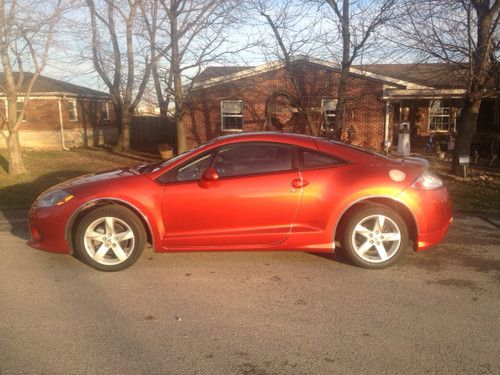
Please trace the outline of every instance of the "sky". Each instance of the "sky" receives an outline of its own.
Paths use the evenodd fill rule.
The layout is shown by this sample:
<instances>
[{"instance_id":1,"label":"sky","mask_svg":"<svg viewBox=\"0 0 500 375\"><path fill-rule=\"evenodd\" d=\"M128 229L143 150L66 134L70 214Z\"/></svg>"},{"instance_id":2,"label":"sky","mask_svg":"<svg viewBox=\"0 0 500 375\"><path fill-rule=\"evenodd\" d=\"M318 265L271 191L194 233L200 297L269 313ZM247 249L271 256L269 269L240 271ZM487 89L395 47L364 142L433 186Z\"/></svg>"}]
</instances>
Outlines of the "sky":
<instances>
[{"instance_id":1,"label":"sky","mask_svg":"<svg viewBox=\"0 0 500 375\"><path fill-rule=\"evenodd\" d=\"M44 75L103 91L108 91L106 87L95 71L93 64L90 58L90 45L91 37L88 11L82 0L69 0L74 2L75 6L65 12L60 22ZM340 44L336 27L328 18L320 14L317 6L304 6L304 2L298 1L296 6L288 13L283 12L284 0L268 0L273 4L265 11L275 19L287 45L294 47L294 54L304 54L327 60L338 62ZM229 40L221 47L231 51L249 43L252 47L234 54L227 54L223 61L213 62L208 65L258 65L276 59L277 44L269 26L258 12L246 10L240 7L235 10L233 15L236 20L242 22L233 29L228 28ZM383 46L376 50L372 51L364 56L364 61L373 62L400 62L400 57L393 55L389 57L382 57L385 51ZM359 14L359 22L363 22L363 18L368 18L369 14ZM283 33L283 27L294 31ZM367 2L363 0L361 4Z\"/></svg>"}]
</instances>

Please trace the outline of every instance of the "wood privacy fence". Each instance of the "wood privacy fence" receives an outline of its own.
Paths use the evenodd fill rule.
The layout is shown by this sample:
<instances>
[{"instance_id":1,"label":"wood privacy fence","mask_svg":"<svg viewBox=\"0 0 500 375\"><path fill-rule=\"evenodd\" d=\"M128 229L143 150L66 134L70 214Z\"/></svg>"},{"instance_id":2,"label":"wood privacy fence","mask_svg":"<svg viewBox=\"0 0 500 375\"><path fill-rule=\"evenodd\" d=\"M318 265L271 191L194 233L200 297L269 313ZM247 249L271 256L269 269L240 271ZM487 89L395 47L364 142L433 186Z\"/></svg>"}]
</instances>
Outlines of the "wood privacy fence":
<instances>
[{"instance_id":1,"label":"wood privacy fence","mask_svg":"<svg viewBox=\"0 0 500 375\"><path fill-rule=\"evenodd\" d=\"M158 151L158 143L167 143L174 147L176 142L176 130L174 121L172 119L163 117L143 116L134 116L132 122L130 131L131 141L131 147L139 151L157 153Z\"/></svg>"}]
</instances>

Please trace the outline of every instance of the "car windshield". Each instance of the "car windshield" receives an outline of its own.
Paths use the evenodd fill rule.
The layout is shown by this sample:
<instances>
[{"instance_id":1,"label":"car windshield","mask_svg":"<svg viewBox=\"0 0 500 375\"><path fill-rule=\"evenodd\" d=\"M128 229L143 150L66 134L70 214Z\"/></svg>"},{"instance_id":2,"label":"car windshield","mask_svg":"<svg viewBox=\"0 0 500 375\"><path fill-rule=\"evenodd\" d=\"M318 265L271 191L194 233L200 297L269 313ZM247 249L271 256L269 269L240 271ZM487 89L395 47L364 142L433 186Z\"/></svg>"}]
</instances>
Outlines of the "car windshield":
<instances>
[{"instance_id":1,"label":"car windshield","mask_svg":"<svg viewBox=\"0 0 500 375\"><path fill-rule=\"evenodd\" d=\"M141 174L150 173L158 171L164 168L180 159L186 155L194 152L207 145L207 143L204 144L190 150L184 152L170 159L166 160L151 162L153 163L142 164L135 168L133 170ZM208 142L211 143L213 142Z\"/></svg>"}]
</instances>

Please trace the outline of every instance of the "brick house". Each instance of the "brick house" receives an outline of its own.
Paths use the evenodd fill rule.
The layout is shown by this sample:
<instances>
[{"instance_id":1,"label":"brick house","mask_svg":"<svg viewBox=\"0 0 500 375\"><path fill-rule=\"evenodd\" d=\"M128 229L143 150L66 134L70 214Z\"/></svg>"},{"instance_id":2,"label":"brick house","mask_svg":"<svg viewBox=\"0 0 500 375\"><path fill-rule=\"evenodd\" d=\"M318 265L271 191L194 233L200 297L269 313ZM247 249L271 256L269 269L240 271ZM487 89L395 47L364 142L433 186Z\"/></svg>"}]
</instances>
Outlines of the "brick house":
<instances>
[{"instance_id":1,"label":"brick house","mask_svg":"<svg viewBox=\"0 0 500 375\"><path fill-rule=\"evenodd\" d=\"M118 133L114 120L114 115L112 103L109 94L40 75L35 84L25 111L25 115L19 129L19 134L21 146L37 149L56 149L83 146L89 146L116 142ZM5 115L7 104L6 96L2 89L4 85L4 75L0 72L0 109ZM17 105L19 112L22 108L24 99L21 88ZM25 73L24 86L27 85L32 75L31 73ZM5 142L0 138L0 148L5 148Z\"/></svg>"},{"instance_id":2,"label":"brick house","mask_svg":"<svg viewBox=\"0 0 500 375\"><path fill-rule=\"evenodd\" d=\"M210 67L203 71L194 84L186 103L186 112L183 119L186 127L188 144L191 148L219 135L245 131L280 130L310 134L306 119L297 110L297 91L294 87L299 87L306 109L310 114L310 118L321 135L331 134L335 119L336 97L340 73L338 65L313 58L300 57L293 61L292 70L296 85L292 84L289 73L282 63L277 62L254 67ZM454 132L464 93L462 71L451 71L445 64L399 64L395 65L374 65L356 66L352 68L346 96L345 121L342 139L367 148L380 150L385 140L389 140L394 144L400 123L409 123L412 144L421 149L431 134L444 136ZM484 122L486 132L500 133L500 110L498 93L485 101Z\"/></svg>"}]
</instances>

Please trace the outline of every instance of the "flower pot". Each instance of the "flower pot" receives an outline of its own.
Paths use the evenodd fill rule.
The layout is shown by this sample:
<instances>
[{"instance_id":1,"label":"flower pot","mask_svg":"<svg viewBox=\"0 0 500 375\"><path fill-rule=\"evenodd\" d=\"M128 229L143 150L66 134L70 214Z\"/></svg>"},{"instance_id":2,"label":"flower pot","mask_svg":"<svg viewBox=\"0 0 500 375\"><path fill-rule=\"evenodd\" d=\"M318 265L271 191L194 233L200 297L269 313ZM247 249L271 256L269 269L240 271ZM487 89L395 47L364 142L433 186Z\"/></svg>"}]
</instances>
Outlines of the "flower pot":
<instances>
[{"instance_id":1,"label":"flower pot","mask_svg":"<svg viewBox=\"0 0 500 375\"><path fill-rule=\"evenodd\" d=\"M173 151L172 147L168 144L164 143L159 143L158 145L158 149L163 160L164 159L169 159L173 157Z\"/></svg>"}]
</instances>

